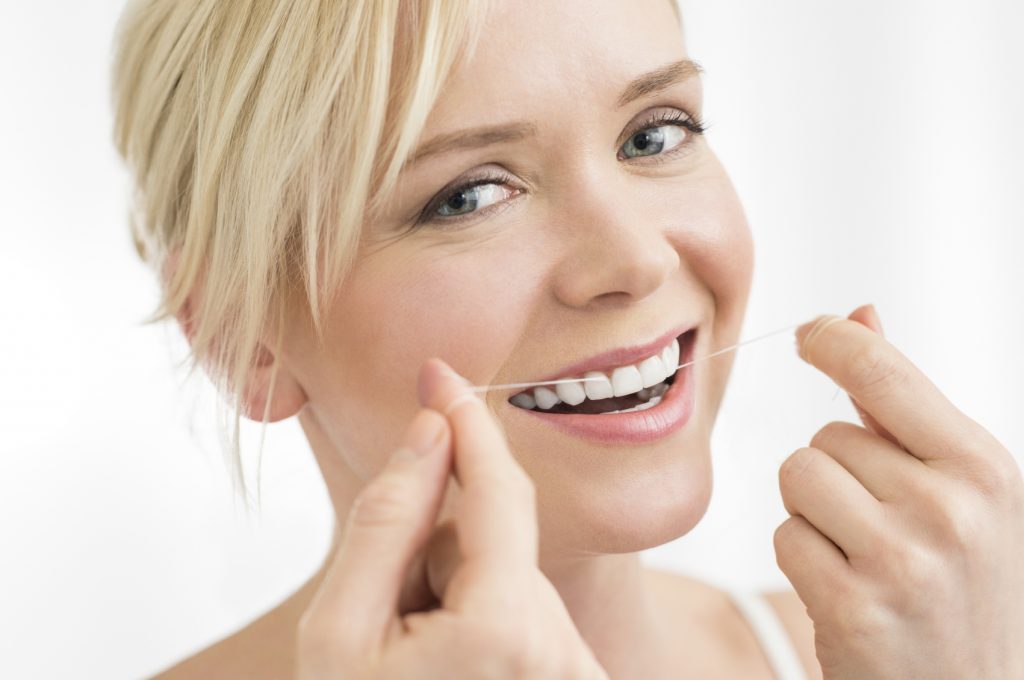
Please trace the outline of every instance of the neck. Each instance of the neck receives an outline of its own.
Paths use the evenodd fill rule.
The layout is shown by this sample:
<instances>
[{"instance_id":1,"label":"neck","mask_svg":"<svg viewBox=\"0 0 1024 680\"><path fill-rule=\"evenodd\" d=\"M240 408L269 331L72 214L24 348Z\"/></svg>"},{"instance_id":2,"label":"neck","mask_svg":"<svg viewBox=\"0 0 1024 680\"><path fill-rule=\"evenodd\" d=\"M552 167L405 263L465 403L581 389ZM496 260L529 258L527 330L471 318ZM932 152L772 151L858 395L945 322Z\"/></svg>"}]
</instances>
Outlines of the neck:
<instances>
[{"instance_id":1,"label":"neck","mask_svg":"<svg viewBox=\"0 0 1024 680\"><path fill-rule=\"evenodd\" d=\"M662 677L670 666L672 643L667 641L664 622L651 595L650 581L637 553L576 555L570 556L545 553L542 549L539 567L557 591L578 631L610 677ZM296 594L306 605L311 600L343 538L342 532L351 507L362 486L328 440L323 439L316 424L303 422L335 510L335 527L333 541L323 566ZM453 496L458 487L450 483L438 517L438 524L450 517L456 506Z\"/></svg>"}]
</instances>

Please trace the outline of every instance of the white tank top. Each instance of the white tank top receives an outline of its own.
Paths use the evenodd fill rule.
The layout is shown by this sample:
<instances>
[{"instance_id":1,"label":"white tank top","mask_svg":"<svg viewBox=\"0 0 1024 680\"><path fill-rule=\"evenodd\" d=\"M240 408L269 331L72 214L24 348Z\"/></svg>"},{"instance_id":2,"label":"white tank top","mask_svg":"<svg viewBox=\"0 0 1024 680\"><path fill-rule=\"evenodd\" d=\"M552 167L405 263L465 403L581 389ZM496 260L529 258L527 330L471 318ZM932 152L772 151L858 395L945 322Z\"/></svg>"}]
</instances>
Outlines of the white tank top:
<instances>
[{"instance_id":1,"label":"white tank top","mask_svg":"<svg viewBox=\"0 0 1024 680\"><path fill-rule=\"evenodd\" d=\"M765 653L777 680L807 680L807 675L793 645L792 641L775 611L766 599L758 592L739 589L726 589L739 610L743 614Z\"/></svg>"}]
</instances>

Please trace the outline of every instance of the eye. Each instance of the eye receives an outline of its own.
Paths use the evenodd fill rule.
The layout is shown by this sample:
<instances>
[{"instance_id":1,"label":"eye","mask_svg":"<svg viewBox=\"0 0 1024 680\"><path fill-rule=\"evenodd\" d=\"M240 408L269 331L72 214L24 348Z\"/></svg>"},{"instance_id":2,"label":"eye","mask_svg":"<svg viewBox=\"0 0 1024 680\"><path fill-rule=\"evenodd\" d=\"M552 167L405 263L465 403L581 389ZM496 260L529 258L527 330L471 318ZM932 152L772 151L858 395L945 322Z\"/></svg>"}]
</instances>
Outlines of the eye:
<instances>
[{"instance_id":1,"label":"eye","mask_svg":"<svg viewBox=\"0 0 1024 680\"><path fill-rule=\"evenodd\" d=\"M487 184L478 184L458 189L444 197L442 202L435 211L435 215L441 217L455 217L469 214L493 205L510 196L513 192L503 185L484 180Z\"/></svg>"},{"instance_id":2,"label":"eye","mask_svg":"<svg viewBox=\"0 0 1024 680\"><path fill-rule=\"evenodd\" d=\"M705 129L701 121L677 111L668 114L662 113L644 121L619 149L619 157L625 159L666 154L686 144L693 135L702 135Z\"/></svg>"},{"instance_id":3,"label":"eye","mask_svg":"<svg viewBox=\"0 0 1024 680\"><path fill-rule=\"evenodd\" d=\"M439 222L451 223L479 216L508 203L508 200L522 192L514 185L511 176L504 172L491 172L490 174L466 181L443 190L423 209L418 220L420 224Z\"/></svg>"}]
</instances>

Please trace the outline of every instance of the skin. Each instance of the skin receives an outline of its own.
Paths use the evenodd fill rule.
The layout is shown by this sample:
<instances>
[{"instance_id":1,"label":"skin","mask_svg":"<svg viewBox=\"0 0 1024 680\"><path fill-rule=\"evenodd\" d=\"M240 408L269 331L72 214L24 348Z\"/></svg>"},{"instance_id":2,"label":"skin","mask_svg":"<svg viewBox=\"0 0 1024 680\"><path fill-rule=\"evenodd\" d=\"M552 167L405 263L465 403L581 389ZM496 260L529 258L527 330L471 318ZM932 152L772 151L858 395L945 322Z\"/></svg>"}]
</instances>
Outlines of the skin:
<instances>
[{"instance_id":1,"label":"skin","mask_svg":"<svg viewBox=\"0 0 1024 680\"><path fill-rule=\"evenodd\" d=\"M618 92L635 76L688 56L670 5L661 1L527 0L496 4L473 58L457 65L429 119L422 139L477 125L524 120L536 126L536 136L479 149L429 157L408 168L386 212L369 216L355 268L327 310L325 344L317 345L298 297L286 325L284 349L276 354L266 347L245 391L247 413L262 417L271 371L279 370L270 419L298 416L325 479L339 526L330 555L356 554L345 545L354 502L387 471L386 461L421 408L444 409L422 390L422 366L439 356L475 385L531 380L601 351L645 342L686 321L699 326L696 357L737 342L753 272L753 242L739 199L706 138L694 134L683 151L623 161L616 152L652 111L701 114L701 85L696 77L617 108ZM902 668L915 677L939 677L914 665L924 652L942 669L944 647L930 648L916 636L941 630L947 643L958 639L938 623L947 604L988 623L993 643L971 661L994 669L1013 634L1024 635L1020 610L1004 610L995 624L985 614L1002 595L981 585L998 573L997 585L1024 596L1020 581L993 563L964 561L969 546L1021 564L1020 555L1000 543L1020 527L1020 484L994 439L942 400L922 375L907 383L883 377L883 366L902 378L913 374L910 362L883 340L874 310L864 307L814 336L810 362L842 384L861 407L866 428L828 426L779 470L783 498L792 517L775 533L780 565L797 590L772 596L812 677L821 677L815 653L830 677L880 677L879 668ZM587 647L610 677L772 677L754 639L722 593L704 584L643 569L637 552L687 534L705 514L712 487L710 436L732 366L732 353L696 366L696 410L687 426L660 441L639 446L601 445L564 435L509 405L504 391L485 394L486 413L536 492L537 563ZM943 493L974 499L979 493L952 463L943 486L907 476L915 493L879 512L881 488L860 477L861 467L878 460L874 480L931 451L969 451L1000 460L1002 486L973 507L967 526L989 519L999 526L947 560L933 549L928 574L946 587L931 609L908 621L891 613L923 579L904 581L881 569L901 553L898 542L882 542L891 553L862 562L835 547L854 540L867 553L896 525L916 546L933 533L920 508L942 507ZM328 599L329 563L296 594L246 629L172 672L184 677L205 672L244 672L251 677L289 676L295 662L296 626ZM399 612L414 611L443 599L460 559L454 531L463 488L450 477L431 532L411 555L407 573L395 587ZM504 168L512 182L498 186L499 208L454 224L424 224L409 232L409 223L440 190L485 168ZM884 595L891 612L850 631L846 605L877 604ZM895 454L890 437L921 432L938 425L949 439L904 439L913 449ZM884 356L887 363L867 364L863 357ZM873 644L890 655L872 658ZM963 577L976 588L956 586Z\"/></svg>"}]
</instances>

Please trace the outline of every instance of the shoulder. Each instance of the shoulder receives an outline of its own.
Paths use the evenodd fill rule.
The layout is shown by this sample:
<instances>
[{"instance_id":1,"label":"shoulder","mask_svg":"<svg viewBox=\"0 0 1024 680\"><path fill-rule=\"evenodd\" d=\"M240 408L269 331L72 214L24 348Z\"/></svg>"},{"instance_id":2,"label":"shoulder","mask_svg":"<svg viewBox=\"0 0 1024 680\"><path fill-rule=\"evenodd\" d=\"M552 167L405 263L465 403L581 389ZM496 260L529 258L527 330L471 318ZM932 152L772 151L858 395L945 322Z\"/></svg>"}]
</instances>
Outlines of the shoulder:
<instances>
[{"instance_id":1,"label":"shoulder","mask_svg":"<svg viewBox=\"0 0 1024 680\"><path fill-rule=\"evenodd\" d=\"M152 680L183 680L212 677L231 677L237 670L229 655L225 654L222 647L223 641L179 661L173 665L152 676Z\"/></svg>"},{"instance_id":2,"label":"shoulder","mask_svg":"<svg viewBox=\"0 0 1024 680\"><path fill-rule=\"evenodd\" d=\"M793 590L764 591L764 597L774 609L793 642L798 655L803 663L808 678L812 680L821 680L822 673L816 654L813 622L807 614L805 606Z\"/></svg>"},{"instance_id":3,"label":"shoulder","mask_svg":"<svg viewBox=\"0 0 1024 680\"><path fill-rule=\"evenodd\" d=\"M153 680L192 680L210 678L246 678L250 680L282 680L292 677L294 658L291 638L281 634L272 618L264 616L228 637L224 638L152 676Z\"/></svg>"},{"instance_id":4,"label":"shoulder","mask_svg":"<svg viewBox=\"0 0 1024 680\"><path fill-rule=\"evenodd\" d=\"M249 680L287 680L295 675L295 648L297 627L302 615L317 591L326 573L327 562L323 567L306 581L301 587L269 611L227 637L153 676L154 680L186 680L212 678L245 678Z\"/></svg>"}]
</instances>

